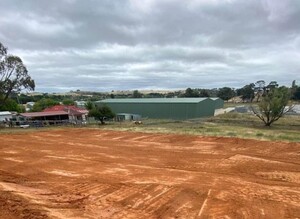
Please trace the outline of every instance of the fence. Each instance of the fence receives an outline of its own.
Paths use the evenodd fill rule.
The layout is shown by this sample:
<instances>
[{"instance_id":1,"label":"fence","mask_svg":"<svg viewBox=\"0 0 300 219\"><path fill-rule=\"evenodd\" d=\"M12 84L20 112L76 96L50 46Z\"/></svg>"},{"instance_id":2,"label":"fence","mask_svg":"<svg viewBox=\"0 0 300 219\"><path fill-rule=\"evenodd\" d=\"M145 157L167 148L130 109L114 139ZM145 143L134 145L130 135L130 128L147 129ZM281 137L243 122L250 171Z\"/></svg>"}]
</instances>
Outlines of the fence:
<instances>
[{"instance_id":1,"label":"fence","mask_svg":"<svg viewBox=\"0 0 300 219\"><path fill-rule=\"evenodd\" d=\"M87 122L86 121L78 120L29 120L25 121L6 121L0 122L0 126L1 128L18 127L25 128L30 127L34 127L38 128L39 127L58 126L70 126L68 125L77 126L82 126L87 124Z\"/></svg>"}]
</instances>

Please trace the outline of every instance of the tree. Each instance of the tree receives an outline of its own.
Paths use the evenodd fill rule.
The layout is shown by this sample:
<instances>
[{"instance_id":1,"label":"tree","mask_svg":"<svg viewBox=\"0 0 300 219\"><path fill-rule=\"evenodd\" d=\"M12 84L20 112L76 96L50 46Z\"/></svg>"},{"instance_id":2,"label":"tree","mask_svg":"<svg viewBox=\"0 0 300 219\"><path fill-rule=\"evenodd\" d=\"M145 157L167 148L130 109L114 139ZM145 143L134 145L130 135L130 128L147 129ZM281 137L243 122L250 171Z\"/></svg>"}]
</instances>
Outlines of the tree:
<instances>
[{"instance_id":1,"label":"tree","mask_svg":"<svg viewBox=\"0 0 300 219\"><path fill-rule=\"evenodd\" d=\"M85 104L85 108L90 111L91 110L95 107L93 102L89 101L88 100Z\"/></svg>"},{"instance_id":2,"label":"tree","mask_svg":"<svg viewBox=\"0 0 300 219\"><path fill-rule=\"evenodd\" d=\"M104 105L105 106L98 106L94 107L90 110L88 115L91 117L94 117L95 119L100 121L102 125L106 123L104 121L107 117L108 119L113 118L115 117L115 113L113 112L112 111L109 107Z\"/></svg>"},{"instance_id":3,"label":"tree","mask_svg":"<svg viewBox=\"0 0 300 219\"><path fill-rule=\"evenodd\" d=\"M142 92L141 94L138 90L134 90L133 93L133 98L142 98Z\"/></svg>"},{"instance_id":4,"label":"tree","mask_svg":"<svg viewBox=\"0 0 300 219\"><path fill-rule=\"evenodd\" d=\"M292 88L297 87L296 82L296 80L293 80L292 83Z\"/></svg>"},{"instance_id":5,"label":"tree","mask_svg":"<svg viewBox=\"0 0 300 219\"><path fill-rule=\"evenodd\" d=\"M199 97L198 91L194 89L188 88L185 90L184 97Z\"/></svg>"},{"instance_id":6,"label":"tree","mask_svg":"<svg viewBox=\"0 0 300 219\"><path fill-rule=\"evenodd\" d=\"M300 87L298 87L294 89L292 99L296 100L300 100Z\"/></svg>"},{"instance_id":7,"label":"tree","mask_svg":"<svg viewBox=\"0 0 300 219\"><path fill-rule=\"evenodd\" d=\"M265 91L266 89L269 90L275 88L277 88L279 86L277 82L276 81L272 81L267 85Z\"/></svg>"},{"instance_id":8,"label":"tree","mask_svg":"<svg viewBox=\"0 0 300 219\"><path fill-rule=\"evenodd\" d=\"M263 80L258 80L255 84L255 88L256 102L259 102L260 98L263 96L265 89L266 85L265 87L265 81Z\"/></svg>"},{"instance_id":9,"label":"tree","mask_svg":"<svg viewBox=\"0 0 300 219\"><path fill-rule=\"evenodd\" d=\"M300 86L298 86L297 87L296 82L297 81L293 80L291 90L292 99L295 100L300 100Z\"/></svg>"},{"instance_id":10,"label":"tree","mask_svg":"<svg viewBox=\"0 0 300 219\"><path fill-rule=\"evenodd\" d=\"M5 48L0 42L0 106L3 105L8 98L12 92L19 92L23 89L30 90L34 90L35 86L34 80L29 76L27 69L20 58L18 56L8 55L7 52L7 48Z\"/></svg>"},{"instance_id":11,"label":"tree","mask_svg":"<svg viewBox=\"0 0 300 219\"><path fill-rule=\"evenodd\" d=\"M20 113L25 111L24 107L22 105L16 104L18 103L14 100L10 98L9 98L3 103L5 104L0 105L0 111L14 111Z\"/></svg>"},{"instance_id":12,"label":"tree","mask_svg":"<svg viewBox=\"0 0 300 219\"><path fill-rule=\"evenodd\" d=\"M75 105L75 102L71 99L65 99L62 101L63 105Z\"/></svg>"},{"instance_id":13,"label":"tree","mask_svg":"<svg viewBox=\"0 0 300 219\"><path fill-rule=\"evenodd\" d=\"M199 97L210 97L210 95L208 91L209 90L203 89L201 89L199 93Z\"/></svg>"},{"instance_id":14,"label":"tree","mask_svg":"<svg viewBox=\"0 0 300 219\"><path fill-rule=\"evenodd\" d=\"M252 102L254 98L254 89L255 85L252 83L248 85L245 85L244 87L237 90L237 95L241 96L241 97L243 101L247 101Z\"/></svg>"},{"instance_id":15,"label":"tree","mask_svg":"<svg viewBox=\"0 0 300 219\"><path fill-rule=\"evenodd\" d=\"M39 112L45 109L45 108L57 105L59 105L59 102L49 98L42 98L42 99L36 102L33 107L32 112Z\"/></svg>"},{"instance_id":16,"label":"tree","mask_svg":"<svg viewBox=\"0 0 300 219\"><path fill-rule=\"evenodd\" d=\"M282 117L288 110L285 109L288 104L288 102L290 98L290 94L289 90L285 87L277 88L276 87L270 90L262 97L261 102L258 103L258 108L256 108L252 107L252 110L255 115L261 120L262 120L265 125L265 126L269 126L276 121Z\"/></svg>"},{"instance_id":17,"label":"tree","mask_svg":"<svg viewBox=\"0 0 300 219\"><path fill-rule=\"evenodd\" d=\"M218 91L217 96L222 99L227 101L233 97L235 96L235 92L232 88L226 87L222 87L224 88L220 88Z\"/></svg>"},{"instance_id":18,"label":"tree","mask_svg":"<svg viewBox=\"0 0 300 219\"><path fill-rule=\"evenodd\" d=\"M263 80L258 80L255 84L255 90L258 91L263 91L265 87L265 81Z\"/></svg>"},{"instance_id":19,"label":"tree","mask_svg":"<svg viewBox=\"0 0 300 219\"><path fill-rule=\"evenodd\" d=\"M20 94L18 97L20 103L22 104L26 104L28 102L34 102L34 97L25 95L26 94ZM16 98L15 98L13 99L18 99Z\"/></svg>"}]
</instances>

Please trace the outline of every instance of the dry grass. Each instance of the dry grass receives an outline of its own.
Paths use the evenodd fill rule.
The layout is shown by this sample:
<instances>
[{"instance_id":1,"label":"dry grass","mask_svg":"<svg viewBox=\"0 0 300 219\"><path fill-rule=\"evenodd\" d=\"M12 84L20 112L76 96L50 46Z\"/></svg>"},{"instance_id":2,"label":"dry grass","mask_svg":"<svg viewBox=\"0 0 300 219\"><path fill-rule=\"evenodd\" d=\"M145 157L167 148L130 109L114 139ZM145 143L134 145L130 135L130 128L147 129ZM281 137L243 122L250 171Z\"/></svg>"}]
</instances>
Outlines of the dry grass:
<instances>
[{"instance_id":1,"label":"dry grass","mask_svg":"<svg viewBox=\"0 0 300 219\"><path fill-rule=\"evenodd\" d=\"M184 121L164 120L154 120L152 119L144 120L142 125L136 125L131 122L112 122L105 125L90 125L85 128L96 128L114 130L156 133L165 133L188 134L192 135L215 136L236 137L241 138L277 141L300 142L300 116L285 116L279 120L270 127L266 127L258 118L251 114L229 113L213 117L202 119ZM22 129L18 128L10 129L0 129L0 133L23 133L35 131L41 131L54 129L58 130L71 128L66 126L67 127L50 127L36 128Z\"/></svg>"},{"instance_id":2,"label":"dry grass","mask_svg":"<svg viewBox=\"0 0 300 219\"><path fill-rule=\"evenodd\" d=\"M217 136L234 137L276 141L283 141L300 142L300 116L285 116L279 120L270 127L266 127L258 118L251 114L228 113L230 114L225 114L214 117L204 119L184 121L160 120L145 120L142 125L136 125L130 122L116 123L112 123L101 128L108 129L113 129L127 131L149 132L160 133L171 133L186 134L210 136Z\"/></svg>"}]
</instances>

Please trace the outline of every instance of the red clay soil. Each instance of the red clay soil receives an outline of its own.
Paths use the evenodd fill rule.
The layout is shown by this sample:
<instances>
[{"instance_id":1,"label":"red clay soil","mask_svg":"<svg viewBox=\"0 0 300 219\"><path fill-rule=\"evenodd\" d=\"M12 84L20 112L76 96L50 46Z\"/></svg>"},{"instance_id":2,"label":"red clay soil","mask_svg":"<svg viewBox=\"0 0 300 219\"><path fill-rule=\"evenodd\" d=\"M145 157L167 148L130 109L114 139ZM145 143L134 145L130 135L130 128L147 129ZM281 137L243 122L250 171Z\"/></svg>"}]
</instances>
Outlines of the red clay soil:
<instances>
[{"instance_id":1,"label":"red clay soil","mask_svg":"<svg viewBox=\"0 0 300 219\"><path fill-rule=\"evenodd\" d=\"M300 143L286 143L224 138L203 137L180 135L152 134L111 131L103 131L95 129L68 129L49 131L25 132L17 134L0 134L0 218L140 218L144 219L159 218L300 218Z\"/></svg>"}]
</instances>

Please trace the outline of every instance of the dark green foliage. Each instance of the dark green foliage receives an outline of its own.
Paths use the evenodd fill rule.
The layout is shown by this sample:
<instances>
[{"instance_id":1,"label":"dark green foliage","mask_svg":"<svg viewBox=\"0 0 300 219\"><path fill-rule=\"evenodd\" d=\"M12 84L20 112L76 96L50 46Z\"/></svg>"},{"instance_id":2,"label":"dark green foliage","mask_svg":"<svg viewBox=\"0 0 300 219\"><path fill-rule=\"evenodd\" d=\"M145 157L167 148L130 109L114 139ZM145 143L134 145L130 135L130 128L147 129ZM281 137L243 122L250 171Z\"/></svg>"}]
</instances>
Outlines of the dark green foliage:
<instances>
[{"instance_id":1,"label":"dark green foliage","mask_svg":"<svg viewBox=\"0 0 300 219\"><path fill-rule=\"evenodd\" d=\"M35 102L34 98L30 96L28 96L24 94L20 94L18 98L20 102L20 103L25 104L28 102Z\"/></svg>"},{"instance_id":2,"label":"dark green foliage","mask_svg":"<svg viewBox=\"0 0 300 219\"><path fill-rule=\"evenodd\" d=\"M279 86L277 82L275 81L271 81L266 87L267 89L271 89L276 88Z\"/></svg>"},{"instance_id":3,"label":"dark green foliage","mask_svg":"<svg viewBox=\"0 0 300 219\"><path fill-rule=\"evenodd\" d=\"M237 95L241 97L243 101L252 102L252 101L254 98L254 91L255 85L252 83L248 85L245 85L244 87L237 90Z\"/></svg>"},{"instance_id":4,"label":"dark green foliage","mask_svg":"<svg viewBox=\"0 0 300 219\"><path fill-rule=\"evenodd\" d=\"M75 102L71 99L65 99L62 101L63 105L70 105L68 106L72 105L75 105Z\"/></svg>"},{"instance_id":5,"label":"dark green foliage","mask_svg":"<svg viewBox=\"0 0 300 219\"><path fill-rule=\"evenodd\" d=\"M88 115L91 117L94 117L95 119L100 121L102 125L103 123L104 125L104 120L106 119L110 119L115 117L115 113L113 113L111 109L107 106L103 105L105 106L98 106L94 107L90 110Z\"/></svg>"},{"instance_id":6,"label":"dark green foliage","mask_svg":"<svg viewBox=\"0 0 300 219\"><path fill-rule=\"evenodd\" d=\"M85 103L85 108L90 111L91 110L95 107L94 103L90 101L89 101Z\"/></svg>"},{"instance_id":7,"label":"dark green foliage","mask_svg":"<svg viewBox=\"0 0 300 219\"><path fill-rule=\"evenodd\" d=\"M200 97L210 97L209 90L205 89L200 89L199 96Z\"/></svg>"},{"instance_id":8,"label":"dark green foliage","mask_svg":"<svg viewBox=\"0 0 300 219\"><path fill-rule=\"evenodd\" d=\"M185 92L183 96L186 97L199 97L199 93L198 90L189 88L188 87L185 91Z\"/></svg>"},{"instance_id":9,"label":"dark green foliage","mask_svg":"<svg viewBox=\"0 0 300 219\"><path fill-rule=\"evenodd\" d=\"M300 87L295 87L297 88L294 88L292 96L293 101L294 100L300 100Z\"/></svg>"},{"instance_id":10,"label":"dark green foliage","mask_svg":"<svg viewBox=\"0 0 300 219\"><path fill-rule=\"evenodd\" d=\"M141 94L138 90L134 90L133 92L133 96L131 97L136 98L142 98L143 94L142 96L142 92Z\"/></svg>"},{"instance_id":11,"label":"dark green foliage","mask_svg":"<svg viewBox=\"0 0 300 219\"><path fill-rule=\"evenodd\" d=\"M20 113L25 111L24 107L19 105L20 104L16 104L18 103L12 99L8 98L4 103L5 104L0 105L0 111L13 111L18 112Z\"/></svg>"},{"instance_id":12,"label":"dark green foliage","mask_svg":"<svg viewBox=\"0 0 300 219\"><path fill-rule=\"evenodd\" d=\"M159 93L153 92L155 93L150 93L145 95L145 98L161 98L165 97L165 95L161 93Z\"/></svg>"},{"instance_id":13,"label":"dark green foliage","mask_svg":"<svg viewBox=\"0 0 300 219\"><path fill-rule=\"evenodd\" d=\"M222 99L227 101L228 100L234 97L235 95L235 93L234 89L233 89L229 87L223 87L224 88L220 88L218 91L217 96Z\"/></svg>"},{"instance_id":14,"label":"dark green foliage","mask_svg":"<svg viewBox=\"0 0 300 219\"><path fill-rule=\"evenodd\" d=\"M56 101L52 99L48 98L44 98L40 100L35 103L32 110L34 112L39 112L45 109L45 108L57 105L59 105L59 102Z\"/></svg>"}]
</instances>

